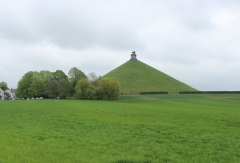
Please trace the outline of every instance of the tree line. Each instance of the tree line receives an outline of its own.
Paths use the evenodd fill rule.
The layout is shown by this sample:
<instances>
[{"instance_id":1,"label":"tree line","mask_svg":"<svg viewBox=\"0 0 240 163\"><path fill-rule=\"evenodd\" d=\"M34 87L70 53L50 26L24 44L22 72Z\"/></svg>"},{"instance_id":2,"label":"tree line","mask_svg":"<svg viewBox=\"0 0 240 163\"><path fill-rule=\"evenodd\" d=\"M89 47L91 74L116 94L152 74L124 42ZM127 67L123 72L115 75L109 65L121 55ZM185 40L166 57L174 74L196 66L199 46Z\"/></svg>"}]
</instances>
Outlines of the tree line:
<instances>
[{"instance_id":1,"label":"tree line","mask_svg":"<svg viewBox=\"0 0 240 163\"><path fill-rule=\"evenodd\" d=\"M61 70L56 70L55 72L51 72L46 70L43 70L39 72L35 71L30 71L25 74L20 80L16 91L16 96L20 98L40 97L49 98L56 98L58 97L63 99L70 96L74 96L80 99L87 99L91 100L95 99L114 100L119 99L120 84L116 78L105 78L97 77L95 73L91 72L87 76L80 70L74 67L68 71L68 76Z\"/></svg>"}]
</instances>

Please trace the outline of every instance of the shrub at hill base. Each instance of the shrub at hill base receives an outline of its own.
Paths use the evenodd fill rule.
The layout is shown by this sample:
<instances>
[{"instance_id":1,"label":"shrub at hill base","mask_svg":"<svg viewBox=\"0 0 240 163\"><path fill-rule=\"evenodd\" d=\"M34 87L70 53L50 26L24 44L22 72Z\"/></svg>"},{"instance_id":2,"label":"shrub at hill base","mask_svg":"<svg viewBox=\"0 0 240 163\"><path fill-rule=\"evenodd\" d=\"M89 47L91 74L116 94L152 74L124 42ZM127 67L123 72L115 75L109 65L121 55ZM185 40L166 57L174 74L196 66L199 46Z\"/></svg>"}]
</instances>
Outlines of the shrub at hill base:
<instances>
[{"instance_id":1,"label":"shrub at hill base","mask_svg":"<svg viewBox=\"0 0 240 163\"><path fill-rule=\"evenodd\" d=\"M90 99L88 100L94 99L94 98L96 94L96 88L85 78L80 80L79 80L76 85L75 89L76 95L77 98L82 99Z\"/></svg>"},{"instance_id":2,"label":"shrub at hill base","mask_svg":"<svg viewBox=\"0 0 240 163\"><path fill-rule=\"evenodd\" d=\"M103 78L98 81L98 86L97 95L99 99L108 100L118 100L120 95L120 85L118 80L116 79L118 78Z\"/></svg>"},{"instance_id":3,"label":"shrub at hill base","mask_svg":"<svg viewBox=\"0 0 240 163\"><path fill-rule=\"evenodd\" d=\"M75 88L76 97L80 99L86 99L90 100L94 99L107 100L117 100L119 99L120 91L120 85L117 79L115 78L103 78L98 81L98 87L96 87L90 82L85 78L78 81Z\"/></svg>"}]
</instances>

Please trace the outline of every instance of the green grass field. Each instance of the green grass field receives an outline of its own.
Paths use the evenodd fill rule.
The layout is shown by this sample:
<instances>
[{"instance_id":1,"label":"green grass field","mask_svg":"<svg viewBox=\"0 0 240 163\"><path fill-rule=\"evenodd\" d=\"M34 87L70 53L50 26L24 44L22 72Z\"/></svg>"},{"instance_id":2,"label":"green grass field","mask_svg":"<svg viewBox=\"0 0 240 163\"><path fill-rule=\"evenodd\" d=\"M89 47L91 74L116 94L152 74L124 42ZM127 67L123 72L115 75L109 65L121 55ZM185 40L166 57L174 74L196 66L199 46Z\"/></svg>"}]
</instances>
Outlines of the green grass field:
<instances>
[{"instance_id":1,"label":"green grass field","mask_svg":"<svg viewBox=\"0 0 240 163\"><path fill-rule=\"evenodd\" d=\"M179 163L194 162L211 163L215 162L240 163L240 95L152 95L150 96L122 96L120 100L116 101L52 100L0 101L0 163L74 163L157 163L164 162Z\"/></svg>"}]
</instances>

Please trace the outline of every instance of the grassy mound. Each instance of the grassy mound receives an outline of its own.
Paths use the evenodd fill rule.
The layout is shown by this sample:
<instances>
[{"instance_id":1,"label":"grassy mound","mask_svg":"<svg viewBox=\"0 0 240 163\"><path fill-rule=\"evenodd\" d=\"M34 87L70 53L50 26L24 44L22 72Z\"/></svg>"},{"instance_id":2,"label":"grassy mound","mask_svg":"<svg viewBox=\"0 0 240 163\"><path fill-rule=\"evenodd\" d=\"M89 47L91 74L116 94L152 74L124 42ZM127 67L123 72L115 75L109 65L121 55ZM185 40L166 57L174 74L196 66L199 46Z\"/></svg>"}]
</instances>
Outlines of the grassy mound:
<instances>
[{"instance_id":1,"label":"grassy mound","mask_svg":"<svg viewBox=\"0 0 240 163\"><path fill-rule=\"evenodd\" d=\"M197 90L193 88L184 83L183 83L152 67L140 61L127 61L127 62L106 74L104 77L114 77L118 78L119 81L121 86L120 91L124 93L137 93L141 92L158 91L166 91L170 93L176 93L180 91L195 91Z\"/></svg>"}]
</instances>

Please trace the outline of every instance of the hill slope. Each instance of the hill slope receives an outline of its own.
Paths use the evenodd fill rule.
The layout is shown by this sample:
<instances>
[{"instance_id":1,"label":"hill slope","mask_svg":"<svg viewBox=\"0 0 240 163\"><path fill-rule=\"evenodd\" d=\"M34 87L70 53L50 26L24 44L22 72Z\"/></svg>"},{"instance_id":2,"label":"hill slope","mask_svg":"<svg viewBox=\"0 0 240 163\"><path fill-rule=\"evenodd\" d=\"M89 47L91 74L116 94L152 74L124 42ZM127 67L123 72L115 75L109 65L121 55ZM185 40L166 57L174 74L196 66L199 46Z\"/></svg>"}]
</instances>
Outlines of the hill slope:
<instances>
[{"instance_id":1,"label":"hill slope","mask_svg":"<svg viewBox=\"0 0 240 163\"><path fill-rule=\"evenodd\" d=\"M123 93L131 93L129 92L136 93L142 92L157 91L167 91L170 93L175 93L181 91L195 91L197 90L179 81L148 65L140 61L127 61L127 62L116 68L105 75L102 77L116 77L119 81L121 86L120 91Z\"/></svg>"}]
</instances>

